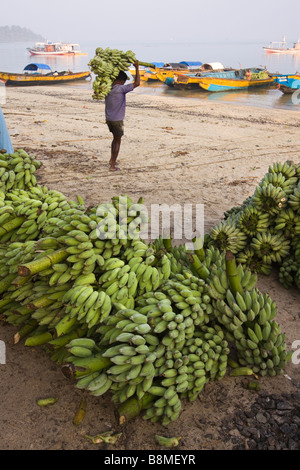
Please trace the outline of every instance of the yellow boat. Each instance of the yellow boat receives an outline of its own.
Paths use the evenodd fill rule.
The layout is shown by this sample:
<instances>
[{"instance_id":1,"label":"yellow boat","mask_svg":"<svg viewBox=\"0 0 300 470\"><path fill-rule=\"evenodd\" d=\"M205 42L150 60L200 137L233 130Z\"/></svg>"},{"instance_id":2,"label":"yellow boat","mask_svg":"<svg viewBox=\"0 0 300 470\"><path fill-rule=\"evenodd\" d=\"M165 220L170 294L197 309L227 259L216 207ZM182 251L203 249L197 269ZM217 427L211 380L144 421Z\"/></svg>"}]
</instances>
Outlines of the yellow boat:
<instances>
[{"instance_id":1,"label":"yellow boat","mask_svg":"<svg viewBox=\"0 0 300 470\"><path fill-rule=\"evenodd\" d=\"M203 89L210 92L218 92L234 90L243 90L251 88L267 86L274 84L274 78L266 74L265 78L253 78L249 79L243 78L230 78L212 77L199 77L199 86Z\"/></svg>"},{"instance_id":2,"label":"yellow boat","mask_svg":"<svg viewBox=\"0 0 300 470\"><path fill-rule=\"evenodd\" d=\"M164 65L164 63L160 63L154 62L153 65L155 65L155 68L150 68L148 67L144 68L140 68L139 71L141 81L156 81L158 80L157 76L157 72L161 69L159 68ZM134 78L136 73L135 68L130 68L129 71L133 77Z\"/></svg>"},{"instance_id":3,"label":"yellow boat","mask_svg":"<svg viewBox=\"0 0 300 470\"><path fill-rule=\"evenodd\" d=\"M233 69L213 70L205 72L199 72L195 74L190 73L186 74L175 72L173 78L169 76L164 79L164 83L170 87L181 88L200 88L210 92L215 92L235 90L245 89L262 86L267 86L274 83L274 78L266 70L257 68L253 68L249 69Z\"/></svg>"},{"instance_id":4,"label":"yellow boat","mask_svg":"<svg viewBox=\"0 0 300 470\"><path fill-rule=\"evenodd\" d=\"M39 64L33 63L27 65L24 69L23 73L18 73L0 72L0 80L4 82L6 86L29 86L48 85L66 83L73 81L84 80L91 77L90 71L76 72L67 71L57 72L58 71L52 72L50 67L45 64Z\"/></svg>"},{"instance_id":5,"label":"yellow boat","mask_svg":"<svg viewBox=\"0 0 300 470\"><path fill-rule=\"evenodd\" d=\"M155 65L155 69L151 68L140 69L140 76L141 80L146 81L164 81L166 78L171 77L173 78L175 72L186 73L192 72L188 67L188 63L183 62L179 63L163 63L153 62L153 65ZM135 77L135 69L133 70L130 69L130 73Z\"/></svg>"}]
</instances>

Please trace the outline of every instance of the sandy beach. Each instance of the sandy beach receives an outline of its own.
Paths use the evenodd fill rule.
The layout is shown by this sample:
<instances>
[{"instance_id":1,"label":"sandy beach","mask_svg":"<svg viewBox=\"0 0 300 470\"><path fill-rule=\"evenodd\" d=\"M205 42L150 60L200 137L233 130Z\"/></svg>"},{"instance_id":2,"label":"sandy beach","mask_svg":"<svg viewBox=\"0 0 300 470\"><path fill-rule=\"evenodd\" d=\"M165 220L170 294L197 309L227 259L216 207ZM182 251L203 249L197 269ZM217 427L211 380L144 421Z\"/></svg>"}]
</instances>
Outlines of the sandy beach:
<instances>
[{"instance_id":1,"label":"sandy beach","mask_svg":"<svg viewBox=\"0 0 300 470\"><path fill-rule=\"evenodd\" d=\"M83 197L87 206L109 201L113 196L126 193L135 200L142 196L147 207L153 204L204 204L206 231L222 219L225 211L241 203L254 192L256 186L274 162L287 160L300 161L300 112L292 110L266 109L173 97L145 95L137 90L127 95L125 131L118 160L120 171L109 172L111 136L105 123L104 103L92 100L92 90L78 87L47 87L7 88L6 104L2 108L14 148L22 148L37 157L43 164L38 173L38 183L60 191L73 200L77 194ZM114 416L114 407L108 396L88 398L87 415L78 429L71 423L82 393L69 382L42 349L26 349L23 344L11 345L14 328L0 323L0 339L7 342L7 364L1 367L0 393L4 397L0 409L3 422L0 449L105 449L92 443L84 436L111 430L122 432L122 436L116 445L106 448L125 450L159 449L154 440L154 435L182 436L180 450L211 449L230 449L246 440L232 424L240 410L250 410L258 395L241 387L241 378L226 377L218 383L209 383L199 398L194 403L185 403L180 418L165 430L160 424L152 424L139 417L120 431ZM286 333L288 347L300 337L300 292L296 289L285 290L278 282L276 271L268 277L259 276L258 288L272 297L278 304L278 322ZM290 363L284 376L261 379L261 395L273 395L289 398L300 391L300 366ZM40 409L35 405L36 397L54 395L60 397L55 407Z\"/></svg>"}]
</instances>

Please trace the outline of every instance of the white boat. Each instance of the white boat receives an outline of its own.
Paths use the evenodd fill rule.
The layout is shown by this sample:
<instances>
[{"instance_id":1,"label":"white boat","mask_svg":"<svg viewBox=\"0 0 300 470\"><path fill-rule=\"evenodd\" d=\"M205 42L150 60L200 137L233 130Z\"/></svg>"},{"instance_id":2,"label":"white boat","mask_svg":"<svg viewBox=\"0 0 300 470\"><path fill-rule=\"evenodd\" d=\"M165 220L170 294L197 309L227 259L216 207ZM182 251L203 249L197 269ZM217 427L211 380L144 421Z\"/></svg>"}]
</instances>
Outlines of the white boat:
<instances>
[{"instance_id":1,"label":"white boat","mask_svg":"<svg viewBox=\"0 0 300 470\"><path fill-rule=\"evenodd\" d=\"M268 46L264 46L263 49L268 53L285 53L283 54L292 53L300 53L300 37L297 42L293 44L293 47L288 47L288 45L285 39L285 37L282 38L284 39L280 42L273 42Z\"/></svg>"},{"instance_id":2,"label":"white boat","mask_svg":"<svg viewBox=\"0 0 300 470\"><path fill-rule=\"evenodd\" d=\"M46 42L38 42L32 47L27 49L32 56L51 56L74 55L87 55L87 53L83 53L80 49L79 44L66 43L58 42L52 42L48 41Z\"/></svg>"}]
</instances>

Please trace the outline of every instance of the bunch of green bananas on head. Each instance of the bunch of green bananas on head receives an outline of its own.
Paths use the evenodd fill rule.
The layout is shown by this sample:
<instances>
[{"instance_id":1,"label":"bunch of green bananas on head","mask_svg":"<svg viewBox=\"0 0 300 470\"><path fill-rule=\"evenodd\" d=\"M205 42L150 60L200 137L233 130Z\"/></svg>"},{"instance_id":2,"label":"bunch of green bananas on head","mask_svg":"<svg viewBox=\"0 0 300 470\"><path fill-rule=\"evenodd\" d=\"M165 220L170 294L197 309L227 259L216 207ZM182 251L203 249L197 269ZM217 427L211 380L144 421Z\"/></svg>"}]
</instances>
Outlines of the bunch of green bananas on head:
<instances>
[{"instance_id":1,"label":"bunch of green bananas on head","mask_svg":"<svg viewBox=\"0 0 300 470\"><path fill-rule=\"evenodd\" d=\"M126 52L116 49L104 48L98 47L95 52L95 56L89 63L92 72L97 76L93 84L93 98L99 100L103 100L111 90L112 83L117 77L120 71L125 71L129 69L130 65L136 61L135 54L131 51L126 51Z\"/></svg>"}]
</instances>

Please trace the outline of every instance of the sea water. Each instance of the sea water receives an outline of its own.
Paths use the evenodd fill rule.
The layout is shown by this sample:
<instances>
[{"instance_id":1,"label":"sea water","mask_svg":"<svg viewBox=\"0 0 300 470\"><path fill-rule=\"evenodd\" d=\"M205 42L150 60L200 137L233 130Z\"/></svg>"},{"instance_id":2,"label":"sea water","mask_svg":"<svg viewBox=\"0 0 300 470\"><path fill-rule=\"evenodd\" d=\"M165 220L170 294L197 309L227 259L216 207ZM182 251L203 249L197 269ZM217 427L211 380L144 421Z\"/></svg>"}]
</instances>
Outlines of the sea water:
<instances>
[{"instance_id":1,"label":"sea water","mask_svg":"<svg viewBox=\"0 0 300 470\"><path fill-rule=\"evenodd\" d=\"M39 56L30 56L27 47L33 47L32 43L23 42L15 43L0 43L0 71L21 73L26 65L32 62L48 64L53 71L71 70L75 72L88 70L88 63L94 56L96 47L103 47L116 48L122 50L133 50L139 60L147 62L164 62L199 61L203 63L220 62L226 67L238 68L259 67L266 67L270 73L291 74L300 73L300 54L276 54L264 53L263 46L267 45L259 42L207 42L177 43L171 40L166 42L145 41L144 43L114 42L108 42L100 41L86 41L80 43L81 50L88 54L79 56L55 56L51 57ZM247 90L212 93L199 90L175 90L160 82L142 82L140 87L134 92L162 96L175 96L189 100L192 106L193 102L201 100L217 101L239 105L300 111L300 99L293 100L291 95L284 95L279 90L272 88L259 88ZM92 81L84 81L62 85L80 88L92 88Z\"/></svg>"}]
</instances>

